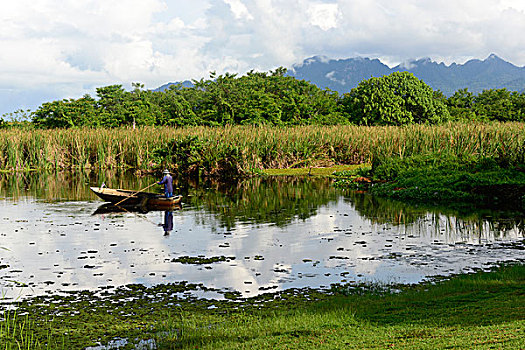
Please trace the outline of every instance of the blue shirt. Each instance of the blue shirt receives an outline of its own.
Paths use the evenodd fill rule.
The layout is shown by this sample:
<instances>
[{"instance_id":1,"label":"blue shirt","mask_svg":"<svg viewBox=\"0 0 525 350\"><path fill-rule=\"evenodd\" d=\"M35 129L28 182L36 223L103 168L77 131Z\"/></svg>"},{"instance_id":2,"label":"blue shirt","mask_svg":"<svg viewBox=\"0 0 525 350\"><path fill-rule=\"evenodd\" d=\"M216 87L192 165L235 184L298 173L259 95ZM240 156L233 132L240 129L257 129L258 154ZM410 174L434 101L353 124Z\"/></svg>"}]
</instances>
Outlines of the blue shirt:
<instances>
[{"instance_id":1,"label":"blue shirt","mask_svg":"<svg viewBox=\"0 0 525 350\"><path fill-rule=\"evenodd\" d=\"M168 174L163 177L163 179L157 184L164 184L164 191L166 192L173 193L173 179L171 175Z\"/></svg>"}]
</instances>

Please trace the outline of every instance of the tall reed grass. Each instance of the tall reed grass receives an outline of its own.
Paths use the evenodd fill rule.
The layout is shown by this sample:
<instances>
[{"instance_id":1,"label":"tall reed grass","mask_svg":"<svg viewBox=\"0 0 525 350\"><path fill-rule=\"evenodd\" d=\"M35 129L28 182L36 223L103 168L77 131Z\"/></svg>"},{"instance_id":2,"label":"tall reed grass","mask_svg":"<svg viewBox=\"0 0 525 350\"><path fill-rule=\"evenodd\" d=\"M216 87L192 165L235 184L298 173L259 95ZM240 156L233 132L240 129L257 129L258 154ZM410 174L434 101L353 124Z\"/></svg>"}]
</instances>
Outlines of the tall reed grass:
<instances>
[{"instance_id":1,"label":"tall reed grass","mask_svg":"<svg viewBox=\"0 0 525 350\"><path fill-rule=\"evenodd\" d=\"M24 349L29 350L44 350L54 349L59 350L72 349L69 339L64 333L60 334L51 328L51 321L44 319L36 321L28 314L22 315L15 309L11 310L5 309L0 312L0 350L20 350Z\"/></svg>"},{"instance_id":2,"label":"tall reed grass","mask_svg":"<svg viewBox=\"0 0 525 350\"><path fill-rule=\"evenodd\" d=\"M59 130L0 130L0 170L91 168L111 169L118 168L148 169L164 166L178 166L165 159L159 159L157 150L162 150L170 141L194 138L199 142L199 153L194 161L212 168L225 159L234 163L242 174L265 168L284 168L307 165L313 166L321 164L352 164L371 163L376 157L406 157L417 154L442 154L446 156L460 156L466 154L479 157L502 157L511 162L523 162L525 146L525 123L478 123L474 124L447 124L439 126L416 125L404 127L324 126L277 127L255 126L195 127L174 128L164 127L145 127L134 130L129 128L111 129L92 129L88 128Z\"/></svg>"},{"instance_id":3,"label":"tall reed grass","mask_svg":"<svg viewBox=\"0 0 525 350\"><path fill-rule=\"evenodd\" d=\"M31 349L44 348L34 334L34 325L27 316L19 316L16 310L8 310L0 312L0 349L4 350L17 349Z\"/></svg>"}]
</instances>

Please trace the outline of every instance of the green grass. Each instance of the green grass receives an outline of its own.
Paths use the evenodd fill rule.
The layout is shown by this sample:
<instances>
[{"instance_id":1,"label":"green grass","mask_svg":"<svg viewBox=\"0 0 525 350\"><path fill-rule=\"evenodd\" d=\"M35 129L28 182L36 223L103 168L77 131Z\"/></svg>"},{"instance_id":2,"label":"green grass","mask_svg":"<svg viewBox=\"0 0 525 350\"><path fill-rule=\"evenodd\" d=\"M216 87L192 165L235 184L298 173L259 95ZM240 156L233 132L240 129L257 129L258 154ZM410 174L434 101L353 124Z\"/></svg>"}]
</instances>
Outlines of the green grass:
<instances>
[{"instance_id":1,"label":"green grass","mask_svg":"<svg viewBox=\"0 0 525 350\"><path fill-rule=\"evenodd\" d=\"M190 317L190 322L183 326L179 323L178 328L185 330L181 339L166 339L165 346L206 349L222 348L227 349L265 349L270 348L285 349L324 348L328 349L367 348L410 348L414 349L463 348L499 348L516 349L525 347L525 300L524 271L523 266L510 268L491 275L461 276L433 287L420 287L395 295L338 295L290 309L285 306L274 308L268 307L262 311L239 312L227 317L208 319L201 323L200 315Z\"/></svg>"},{"instance_id":2,"label":"green grass","mask_svg":"<svg viewBox=\"0 0 525 350\"><path fill-rule=\"evenodd\" d=\"M266 169L261 172L262 174L272 176L302 176L306 175L317 176L329 176L334 175L334 173L342 172L346 172L361 168L364 165L333 165L335 166L321 167L303 167L297 168L275 169Z\"/></svg>"},{"instance_id":3,"label":"green grass","mask_svg":"<svg viewBox=\"0 0 525 350\"><path fill-rule=\"evenodd\" d=\"M109 296L102 300L85 292L81 297L50 297L55 303L45 303L43 298L32 303L20 305L20 310L29 311L30 332L36 340L35 344L45 344L41 339L62 339L67 332L66 340L54 344L67 344L70 349L80 349L99 340L105 345L111 338L120 337L131 339L154 339L160 349L381 349L389 348L408 349L520 349L525 347L525 265L499 267L496 271L457 276L437 283L406 287L399 293L389 293L380 288L353 289L346 286L335 286L330 293L308 290L291 291L232 301L174 300L172 286L160 286L149 289L138 286L123 290L121 297ZM145 299L144 295L156 295Z\"/></svg>"},{"instance_id":4,"label":"green grass","mask_svg":"<svg viewBox=\"0 0 525 350\"><path fill-rule=\"evenodd\" d=\"M387 180L386 184L381 182L370 188L370 192L377 195L405 201L427 202L443 204L447 203L458 206L475 204L480 206L496 207L500 209L516 209L525 208L525 172L522 164L509 164L498 159L490 158L477 159L469 156L447 158L434 153L434 155L414 156L403 158L388 158L376 163L369 176L378 179ZM344 187L349 187L347 182L341 180L337 186Z\"/></svg>"},{"instance_id":5,"label":"green grass","mask_svg":"<svg viewBox=\"0 0 525 350\"><path fill-rule=\"evenodd\" d=\"M8 310L0 313L0 350L18 350L25 349L29 350L36 349L69 349L66 345L64 336L52 336L50 330L45 327L38 329L33 320L27 315L19 315L16 310Z\"/></svg>"}]
</instances>

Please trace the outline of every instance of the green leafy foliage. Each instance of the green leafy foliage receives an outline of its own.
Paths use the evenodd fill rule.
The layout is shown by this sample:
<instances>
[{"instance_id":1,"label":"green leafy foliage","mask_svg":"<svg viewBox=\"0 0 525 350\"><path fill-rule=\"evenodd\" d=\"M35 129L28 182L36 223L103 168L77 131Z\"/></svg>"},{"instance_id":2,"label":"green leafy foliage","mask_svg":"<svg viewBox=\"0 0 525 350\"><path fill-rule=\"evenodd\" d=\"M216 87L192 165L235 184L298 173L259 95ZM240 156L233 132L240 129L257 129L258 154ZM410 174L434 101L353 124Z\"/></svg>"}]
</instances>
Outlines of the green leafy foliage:
<instances>
[{"instance_id":1,"label":"green leafy foliage","mask_svg":"<svg viewBox=\"0 0 525 350\"><path fill-rule=\"evenodd\" d=\"M201 80L195 83L195 89L188 89L187 94L197 92L199 98L193 105L197 114L210 125L245 124L259 125L263 124L278 125L316 124L321 123L333 124L334 120L340 122L341 116L338 110L338 93L325 90L321 90L314 85L291 77L286 77L284 67L265 73L251 71L245 76L239 78L235 75L229 74L216 76L213 72L210 80Z\"/></svg>"},{"instance_id":2,"label":"green leafy foliage","mask_svg":"<svg viewBox=\"0 0 525 350\"><path fill-rule=\"evenodd\" d=\"M175 139L168 141L166 145L158 148L154 152L154 159L165 167L171 167L177 169L182 169L185 171L189 169L198 168L201 158L201 154L203 147L203 142L196 136L188 136L181 139Z\"/></svg>"},{"instance_id":3,"label":"green leafy foliage","mask_svg":"<svg viewBox=\"0 0 525 350\"><path fill-rule=\"evenodd\" d=\"M459 90L447 100L447 106L454 120L474 120L487 121L491 120L504 121L525 121L525 92L519 93L510 91L504 89L493 89L485 90L476 96L466 89Z\"/></svg>"},{"instance_id":4,"label":"green leafy foliage","mask_svg":"<svg viewBox=\"0 0 525 350\"><path fill-rule=\"evenodd\" d=\"M92 127L102 126L107 127L113 127L129 125L155 125L161 109L152 101L152 92L142 90L143 85L134 82L134 90L130 92L125 91L121 85L113 85L96 89L98 100L86 94L81 98L49 102L41 105L32 115L32 121L36 126L46 128L63 128L87 126Z\"/></svg>"},{"instance_id":5,"label":"green leafy foliage","mask_svg":"<svg viewBox=\"0 0 525 350\"><path fill-rule=\"evenodd\" d=\"M390 158L377 161L374 165L373 176L390 182L378 184L371 189L372 193L397 199L439 202L461 202L470 203L474 202L480 205L490 205L509 206L517 210L522 204L522 197L525 193L525 173L518 167L503 163L496 158L477 158L472 155L455 157L438 154L427 154L425 155L416 155L405 158Z\"/></svg>"},{"instance_id":6,"label":"green leafy foliage","mask_svg":"<svg viewBox=\"0 0 525 350\"><path fill-rule=\"evenodd\" d=\"M364 125L403 125L415 123L420 124L424 123L435 124L449 119L449 114L444 103L440 100L435 98L434 92L430 87L410 73L406 72L397 72L378 78L374 77L362 82L348 94L343 97L344 111L348 113L353 123Z\"/></svg>"},{"instance_id":7,"label":"green leafy foliage","mask_svg":"<svg viewBox=\"0 0 525 350\"><path fill-rule=\"evenodd\" d=\"M33 122L38 126L49 128L63 128L79 126L96 126L97 119L95 118L96 102L91 96L87 95L77 100L73 99L48 102L41 105L33 115Z\"/></svg>"},{"instance_id":8,"label":"green leafy foliage","mask_svg":"<svg viewBox=\"0 0 525 350\"><path fill-rule=\"evenodd\" d=\"M151 94L151 103L155 105L158 109L158 116L156 120L156 125L169 126L179 126L190 125L192 126L204 124L202 120L195 112L192 106L192 103L196 103L197 97L201 92L196 90L192 91L184 88L180 85L171 85L165 92L156 92Z\"/></svg>"},{"instance_id":9,"label":"green leafy foliage","mask_svg":"<svg viewBox=\"0 0 525 350\"><path fill-rule=\"evenodd\" d=\"M494 90L485 90L474 98L475 103L473 106L474 112L479 116L485 116L488 120L511 121L525 121L525 94L513 93L505 89L498 89Z\"/></svg>"},{"instance_id":10,"label":"green leafy foliage","mask_svg":"<svg viewBox=\"0 0 525 350\"><path fill-rule=\"evenodd\" d=\"M180 126L193 125L221 126L226 125L295 125L318 124L341 124L348 123L348 119L340 112L340 101L337 92L322 90L310 83L286 76L284 67L268 73L251 71L241 78L234 74L217 75L212 72L209 80L194 81L194 87L188 88L178 85L173 85L165 91L143 91L143 84L133 83L134 91L126 92L120 84L97 88L97 100L87 95L82 98L57 101L45 103L32 114L34 125L45 128L65 128L83 126L102 126L106 127L152 125Z\"/></svg>"},{"instance_id":11,"label":"green leafy foliage","mask_svg":"<svg viewBox=\"0 0 525 350\"><path fill-rule=\"evenodd\" d=\"M453 119L462 120L469 120L478 119L473 109L474 101L474 95L465 88L457 91L446 101L449 111Z\"/></svg>"}]
</instances>

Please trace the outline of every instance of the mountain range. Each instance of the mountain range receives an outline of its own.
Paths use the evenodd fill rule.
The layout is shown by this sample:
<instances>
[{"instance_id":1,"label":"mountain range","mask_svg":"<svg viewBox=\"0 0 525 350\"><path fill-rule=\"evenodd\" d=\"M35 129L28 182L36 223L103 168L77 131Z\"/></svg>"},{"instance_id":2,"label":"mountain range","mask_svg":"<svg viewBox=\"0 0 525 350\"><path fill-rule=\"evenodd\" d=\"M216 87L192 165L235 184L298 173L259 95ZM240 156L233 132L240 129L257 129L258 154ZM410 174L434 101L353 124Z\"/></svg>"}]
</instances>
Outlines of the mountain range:
<instances>
[{"instance_id":1,"label":"mountain range","mask_svg":"<svg viewBox=\"0 0 525 350\"><path fill-rule=\"evenodd\" d=\"M308 81L323 89L328 88L341 94L348 92L362 81L374 77L380 77L395 72L408 71L423 81L435 90L439 90L447 96L453 95L455 91L466 88L471 92L477 94L486 89L494 89L505 88L511 91L525 92L525 67L519 67L502 59L495 54L491 54L485 60L473 59L461 64L454 63L447 65L433 61L428 58L408 61L391 68L377 59L359 57L343 59L330 59L323 56L316 56L305 59L302 63L293 65L286 74L296 78ZM162 91L175 83L167 83L153 91ZM187 88L193 86L190 81L180 83Z\"/></svg>"},{"instance_id":2,"label":"mountain range","mask_svg":"<svg viewBox=\"0 0 525 350\"><path fill-rule=\"evenodd\" d=\"M428 58L408 61L391 68L377 59L361 58L362 57L334 60L319 56L306 59L300 64L294 65L288 73L297 78L309 81L321 88L326 88L343 93L348 92L362 81L371 77L379 77L395 72L408 71L426 83L435 90L439 90L449 97L456 91L465 88L476 94L486 89L493 89L506 88L507 90L523 92L525 88L525 67L518 67L502 59L495 54L491 54L484 60L473 59L461 64L454 63L447 65L433 61Z\"/></svg>"}]
</instances>

